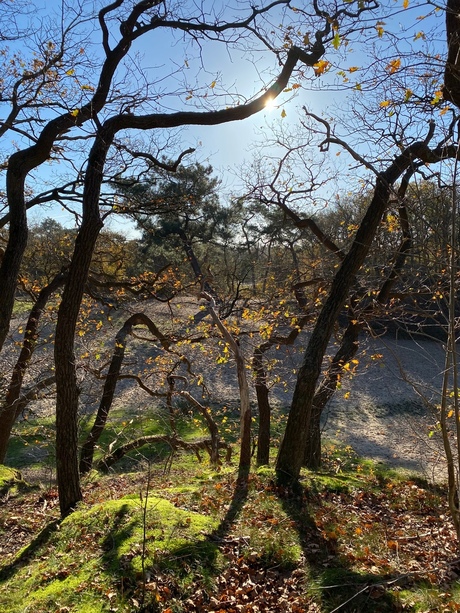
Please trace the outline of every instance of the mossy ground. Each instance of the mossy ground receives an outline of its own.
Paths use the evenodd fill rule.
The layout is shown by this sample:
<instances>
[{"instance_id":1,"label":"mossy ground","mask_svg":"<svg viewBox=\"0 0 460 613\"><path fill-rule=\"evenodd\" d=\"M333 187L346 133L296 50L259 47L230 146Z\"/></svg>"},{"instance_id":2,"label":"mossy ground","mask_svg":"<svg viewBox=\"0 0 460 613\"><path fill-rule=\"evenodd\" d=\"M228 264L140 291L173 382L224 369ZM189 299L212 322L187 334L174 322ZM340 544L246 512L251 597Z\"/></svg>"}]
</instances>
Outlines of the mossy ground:
<instances>
[{"instance_id":1,"label":"mossy ground","mask_svg":"<svg viewBox=\"0 0 460 613\"><path fill-rule=\"evenodd\" d=\"M247 488L238 488L235 464L215 470L204 457L200 464L194 455L176 454L169 472L164 470L166 453L135 454L109 475L93 472L84 479L84 503L62 523L58 518L57 492L53 483L17 486L18 473L0 471L0 480L9 488L0 507L0 545L3 551L0 581L0 612L5 613L105 612L158 611L176 613L219 611L264 611L385 613L395 611L460 611L459 573L456 568L457 549L442 489L355 457L351 449L339 449L332 445L326 447L324 469L317 473L303 472L302 488L295 492L277 486L273 468L253 469ZM30 448L33 424L28 423L20 440L24 451ZM17 441L15 451L19 463L25 461Z\"/></svg>"}]
</instances>

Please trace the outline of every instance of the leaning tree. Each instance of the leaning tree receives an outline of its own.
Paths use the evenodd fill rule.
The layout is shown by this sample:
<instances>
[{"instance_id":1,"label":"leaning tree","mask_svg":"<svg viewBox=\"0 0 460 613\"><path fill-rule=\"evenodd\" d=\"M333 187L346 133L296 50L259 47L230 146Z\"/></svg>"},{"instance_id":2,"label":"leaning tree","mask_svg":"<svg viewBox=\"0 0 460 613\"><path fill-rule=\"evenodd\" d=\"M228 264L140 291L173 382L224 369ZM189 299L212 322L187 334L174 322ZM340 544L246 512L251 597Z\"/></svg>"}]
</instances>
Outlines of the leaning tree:
<instances>
[{"instance_id":1,"label":"leaning tree","mask_svg":"<svg viewBox=\"0 0 460 613\"><path fill-rule=\"evenodd\" d=\"M329 393L328 371L324 379L320 379L325 356L337 318L344 307L358 313L351 291L367 257L383 217L390 207L398 211L401 241L392 264L394 272L398 271L411 246L410 222L405 201L408 185L417 177L421 180L432 175L435 165L441 178L446 161L458 159L458 113L448 102L458 103L458 4L449 2L446 7L447 43L448 54L447 63L442 54L425 47L425 51L414 52L413 41L430 39L422 32L411 33L409 43L391 32L385 41L385 23L379 23L378 38L383 40L386 48L375 46L378 52L372 65L372 72L367 72L355 88L360 97L366 83L373 90L381 81L384 85L377 99L368 93L363 104L353 106L355 122L349 117L347 124L339 128L309 113L322 127L324 135L321 145L322 150L338 147L352 157L353 169L365 169L368 173L366 180L373 182L372 195L349 247L341 260L313 329L299 370L285 433L279 450L276 469L280 481L294 482L298 479L311 433L317 431L322 407L315 402L321 392ZM353 314L342 339L349 345L348 355L352 355L362 321ZM372 307L372 301L386 300L394 278L390 269L389 279L371 301L365 296L358 297L364 312ZM339 351L330 365L340 367L348 359ZM350 79L343 73L342 78Z\"/></svg>"},{"instance_id":2,"label":"leaning tree","mask_svg":"<svg viewBox=\"0 0 460 613\"><path fill-rule=\"evenodd\" d=\"M58 29L46 32L38 42L43 56L38 64L15 73L6 102L12 110L2 127L21 133L23 146L7 157L6 186L9 232L0 268L0 348L4 345L11 318L18 275L27 240L28 180L49 161L63 161L82 184L81 220L67 274L56 326L55 355L57 397L56 416L56 458L61 513L66 516L82 497L78 469L78 414L79 392L75 370L74 337L81 302L95 244L104 222L105 213L100 204L101 187L108 173L123 172L133 159L142 160L148 165L175 170L188 150L177 154L175 162L165 163L157 141L142 142L142 133L154 131L169 134L184 126L208 126L247 119L284 91L295 71L296 81L322 71L321 59L328 46L335 44L339 23L352 36L363 12L376 6L371 2L345 3L329 9L314 2L309 7L295 8L286 0L279 0L259 6L213 7L209 13L204 7L157 0L144 0L129 6L122 0L114 0L93 16L85 4L70 2L63 4ZM257 50L267 57L268 86L260 81L259 93L251 98L227 88L220 77L209 83L204 62L217 44L245 59ZM175 57L165 68L152 69L151 62L137 63L136 58L142 44L163 45L165 35L172 41L182 40L184 55L179 68ZM195 51L202 62L192 76L188 76L189 56ZM33 129L19 127L21 121L33 125ZM87 60L80 71L79 55ZM30 89L38 100L26 98ZM177 146L166 157L172 159ZM260 74L259 66L254 66L256 75ZM163 138L164 147L172 141ZM54 100L47 107L48 95ZM59 35L59 45L52 41ZM167 89L175 82L177 89Z\"/></svg>"}]
</instances>

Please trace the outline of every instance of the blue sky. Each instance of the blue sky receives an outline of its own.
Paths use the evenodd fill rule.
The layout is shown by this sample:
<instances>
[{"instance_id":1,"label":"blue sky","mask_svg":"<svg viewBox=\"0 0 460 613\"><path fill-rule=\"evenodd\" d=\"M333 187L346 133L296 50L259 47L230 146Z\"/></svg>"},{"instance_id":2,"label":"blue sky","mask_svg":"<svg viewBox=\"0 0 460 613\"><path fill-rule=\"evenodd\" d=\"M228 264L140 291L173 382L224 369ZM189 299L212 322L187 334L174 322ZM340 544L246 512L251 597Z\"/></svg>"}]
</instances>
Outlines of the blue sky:
<instances>
[{"instance_id":1,"label":"blue sky","mask_svg":"<svg viewBox=\"0 0 460 613\"><path fill-rule=\"evenodd\" d=\"M165 91L158 104L167 111L194 109L193 102L203 103L203 92L208 96L207 101L217 101L220 107L232 98L232 92L241 96L241 100L250 99L268 85L279 69L270 52L255 53L230 51L223 45L205 44L202 48L204 61L203 66L197 64L200 48L185 45L180 37L171 38L167 32L147 36L134 46L130 55L133 59L139 53L139 60L145 68L144 72L151 81L159 84L156 92ZM345 106L346 98L358 95L353 89L354 83L359 80L360 72L353 73L348 84L339 92L341 79L336 76L340 69L367 64L366 45L368 33L364 32L362 43L358 39L354 44L354 51L329 48L324 58L331 62L330 70L320 77L304 81L294 97L292 92L282 93L273 109L268 109L245 121L219 126L184 129L177 150L197 145L196 160L210 163L228 188L237 185L233 172L227 169L249 164L252 158L251 146L254 141L261 138L259 128L273 121L281 121L281 113L285 114L284 122L294 125L302 113L300 109L303 104L316 114L327 117L337 115L334 106ZM441 32L439 25L443 18L424 20L417 19L428 11L427 6L409 2L409 8L404 9L404 0L390 1L387 6L397 10L397 15L382 26L385 32L380 42L390 58L392 54L390 32L397 36L406 36L411 45L420 45L424 40L413 42L414 36L423 29L429 32L437 20L436 28ZM43 165L35 175L52 184L66 164ZM36 23L61 5L55 0L43 2L43 10L30 13L28 17L31 23ZM30 218L51 215L63 223L69 216L55 206L52 210L34 211ZM202 88L187 101L186 90L198 81ZM371 15L368 24L372 32L377 19L376 15ZM91 37L93 44L101 39L96 29ZM189 78L189 83L183 87L182 78ZM177 73L171 75L171 65L177 69ZM435 45L444 46L441 37ZM218 4L204 2L205 6ZM183 88L182 94L174 95Z\"/></svg>"}]
</instances>

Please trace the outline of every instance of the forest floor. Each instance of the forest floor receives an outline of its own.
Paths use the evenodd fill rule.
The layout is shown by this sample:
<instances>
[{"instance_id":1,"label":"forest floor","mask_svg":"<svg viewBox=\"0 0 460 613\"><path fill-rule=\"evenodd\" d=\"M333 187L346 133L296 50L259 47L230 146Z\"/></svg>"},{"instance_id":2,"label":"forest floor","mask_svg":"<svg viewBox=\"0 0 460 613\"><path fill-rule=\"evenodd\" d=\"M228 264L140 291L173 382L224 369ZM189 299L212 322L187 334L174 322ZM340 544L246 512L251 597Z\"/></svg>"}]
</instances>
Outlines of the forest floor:
<instances>
[{"instance_id":1,"label":"forest floor","mask_svg":"<svg viewBox=\"0 0 460 613\"><path fill-rule=\"evenodd\" d=\"M4 613L329 613L390 613L394 612L447 613L460 610L460 568L457 547L443 489L413 477L409 479L380 465L361 460L348 449L326 446L323 471L303 474L300 488L294 492L276 486L272 469L253 470L247 488L237 487L235 467L224 467L217 472L205 462L200 466L192 456L177 456L169 473L164 473L164 463L140 466L137 471L93 475L84 481L84 503L62 523L58 519L58 503L56 487L44 484L32 486L11 482L0 501L0 610Z\"/></svg>"},{"instance_id":2,"label":"forest floor","mask_svg":"<svg viewBox=\"0 0 460 613\"><path fill-rule=\"evenodd\" d=\"M5 613L103 613L107 612L172 613L329 613L460 612L460 563L457 544L446 501L444 464L436 422L444 356L440 342L363 338L357 360L350 365L333 400L323 414L324 466L318 473L303 472L300 490L293 492L276 486L273 468L254 468L247 489L237 488L236 460L216 471L204 457L200 464L192 454L177 454L168 470L168 449L145 450L121 462L109 475L94 472L84 482L84 502L76 513L60 523L53 457L54 434L53 397L45 398L34 415L19 424L12 441L9 464L20 468L28 484L13 481L0 492L0 612ZM238 439L238 393L233 361L215 362L222 348L190 353L195 373L205 375L206 388L190 385L190 391L211 405L223 436L233 443ZM139 434L156 434L168 426L167 411L128 379L122 381L99 453L113 441L126 441ZM280 348L272 356L273 460L284 425L298 365L307 339L305 334L295 348ZM179 407L179 434L189 439L203 434L203 423L186 407ZM126 362L134 370L159 351L139 338L132 341ZM83 390L82 397L99 400L101 381ZM87 429L89 416L82 415L82 426ZM243 349L250 358L251 346L243 343Z\"/></svg>"}]
</instances>

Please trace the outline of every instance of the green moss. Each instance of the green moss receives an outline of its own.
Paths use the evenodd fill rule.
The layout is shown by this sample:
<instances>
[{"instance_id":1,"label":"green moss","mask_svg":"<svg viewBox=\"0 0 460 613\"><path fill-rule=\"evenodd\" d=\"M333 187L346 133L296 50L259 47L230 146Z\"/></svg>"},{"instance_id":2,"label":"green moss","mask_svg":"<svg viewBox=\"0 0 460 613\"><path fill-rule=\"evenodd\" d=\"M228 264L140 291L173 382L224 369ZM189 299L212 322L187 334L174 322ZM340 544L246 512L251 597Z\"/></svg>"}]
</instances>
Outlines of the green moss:
<instances>
[{"instance_id":1,"label":"green moss","mask_svg":"<svg viewBox=\"0 0 460 613\"><path fill-rule=\"evenodd\" d=\"M7 492L13 489L25 484L19 471L5 466L0 464L0 496L4 496Z\"/></svg>"},{"instance_id":2,"label":"green moss","mask_svg":"<svg viewBox=\"0 0 460 613\"><path fill-rule=\"evenodd\" d=\"M42 417L39 419L24 419L17 422L14 426L11 438L9 442L7 454L7 464L20 469L25 467L30 468L36 467L42 469L44 464L50 466L54 466L55 446L55 434L54 417Z\"/></svg>"},{"instance_id":3,"label":"green moss","mask_svg":"<svg viewBox=\"0 0 460 613\"><path fill-rule=\"evenodd\" d=\"M361 613L391 613L400 610L398 595L385 588L381 577L366 573L355 572L344 568L327 568L319 572L315 572L309 576L308 592L321 606L321 611L327 612L341 608L345 611L355 611ZM349 608L343 606L349 598L351 598Z\"/></svg>"},{"instance_id":4,"label":"green moss","mask_svg":"<svg viewBox=\"0 0 460 613\"><path fill-rule=\"evenodd\" d=\"M165 500L151 497L147 500L135 499L125 499L110 501L77 511L64 520L57 531L51 531L31 549L18 555L16 562L3 569L4 580L0 594L0 610L4 613L51 611L66 607L77 613L107 611L115 606L124 607L127 594L136 590L145 570L160 566L177 557L177 552L191 560L197 558L211 564L216 556L216 546L204 542L204 534L215 528L216 524L213 520L200 514L175 508L172 504Z\"/></svg>"},{"instance_id":5,"label":"green moss","mask_svg":"<svg viewBox=\"0 0 460 613\"><path fill-rule=\"evenodd\" d=\"M362 487L364 479L352 474L341 474L317 473L308 475L304 482L306 488L318 492L327 491L337 493L347 493L357 488Z\"/></svg>"}]
</instances>

